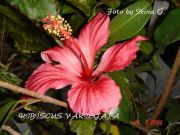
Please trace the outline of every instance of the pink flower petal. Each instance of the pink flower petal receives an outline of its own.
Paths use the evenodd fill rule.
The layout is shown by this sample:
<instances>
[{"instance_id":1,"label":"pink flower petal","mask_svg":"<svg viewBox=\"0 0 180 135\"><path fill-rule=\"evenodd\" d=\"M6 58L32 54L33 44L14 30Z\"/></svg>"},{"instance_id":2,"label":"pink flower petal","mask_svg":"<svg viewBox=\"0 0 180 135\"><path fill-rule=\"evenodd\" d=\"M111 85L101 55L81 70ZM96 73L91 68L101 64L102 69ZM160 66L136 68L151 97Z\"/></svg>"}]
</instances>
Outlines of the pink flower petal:
<instances>
[{"instance_id":1,"label":"pink flower petal","mask_svg":"<svg viewBox=\"0 0 180 135\"><path fill-rule=\"evenodd\" d=\"M64 48L59 47L61 46L56 46L45 51L41 53L41 55L42 59L46 62L51 63L54 61L55 62L61 63L67 70L72 72L73 74L79 76L80 78L82 71L83 73L82 64L79 57L76 54L72 49L70 44L66 44L65 43Z\"/></svg>"},{"instance_id":2,"label":"pink flower petal","mask_svg":"<svg viewBox=\"0 0 180 135\"><path fill-rule=\"evenodd\" d=\"M68 99L69 105L73 112L82 114L87 115L97 115L101 113L102 112L107 112L111 110L112 108L116 108L119 104L121 99L121 95L119 87L117 86L113 80L106 76L101 76L99 79L99 80L93 82L83 81L73 84L71 89L68 93Z\"/></svg>"},{"instance_id":3,"label":"pink flower petal","mask_svg":"<svg viewBox=\"0 0 180 135\"><path fill-rule=\"evenodd\" d=\"M79 77L78 79L77 77L72 75L69 71L65 70L67 69L61 65L51 66L53 65L46 63L48 64L43 64L35 70L31 76L30 76L26 82L26 83L25 87L33 91L35 91L41 94L44 94L49 88L53 88L58 89L62 88L77 81L79 81Z\"/></svg>"},{"instance_id":4,"label":"pink flower petal","mask_svg":"<svg viewBox=\"0 0 180 135\"><path fill-rule=\"evenodd\" d=\"M91 68L93 67L93 63L95 55L99 48L101 48L107 41L109 34L109 26L110 20L109 16L101 13L98 13L81 31L80 33L77 41L82 51L85 56L89 66Z\"/></svg>"},{"instance_id":5,"label":"pink flower petal","mask_svg":"<svg viewBox=\"0 0 180 135\"><path fill-rule=\"evenodd\" d=\"M110 72L123 69L124 68L130 64L131 64L134 59L136 58L136 54L139 49L138 44L137 46L137 41L146 40L146 38L145 37L137 36L131 40L121 43L115 45L106 50L106 51L103 55L99 64L97 68L94 72L93 75L98 75L104 72Z\"/></svg>"}]
</instances>

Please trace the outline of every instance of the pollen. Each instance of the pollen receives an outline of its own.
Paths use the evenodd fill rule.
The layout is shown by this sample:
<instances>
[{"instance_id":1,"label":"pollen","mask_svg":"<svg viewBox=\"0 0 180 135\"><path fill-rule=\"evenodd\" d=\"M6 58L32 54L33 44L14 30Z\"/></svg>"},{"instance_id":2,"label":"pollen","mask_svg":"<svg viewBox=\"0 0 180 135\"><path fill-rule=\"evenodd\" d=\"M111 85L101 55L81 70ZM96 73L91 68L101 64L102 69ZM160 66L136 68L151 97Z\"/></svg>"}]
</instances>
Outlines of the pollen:
<instances>
[{"instance_id":1,"label":"pollen","mask_svg":"<svg viewBox=\"0 0 180 135\"><path fill-rule=\"evenodd\" d=\"M48 33L56 36L60 38L60 40L70 39L72 34L72 30L70 25L68 24L66 20L59 15L56 16L52 15L48 15L47 17L42 19L43 24L44 23L43 27Z\"/></svg>"}]
</instances>

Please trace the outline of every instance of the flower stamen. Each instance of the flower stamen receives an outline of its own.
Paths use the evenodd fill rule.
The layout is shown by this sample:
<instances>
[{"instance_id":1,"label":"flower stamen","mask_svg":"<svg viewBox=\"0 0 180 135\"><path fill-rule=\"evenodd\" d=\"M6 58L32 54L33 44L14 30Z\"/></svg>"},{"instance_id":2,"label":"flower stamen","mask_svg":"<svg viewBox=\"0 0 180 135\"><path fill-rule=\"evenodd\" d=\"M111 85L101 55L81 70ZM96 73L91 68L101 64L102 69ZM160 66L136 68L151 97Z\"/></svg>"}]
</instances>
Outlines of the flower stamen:
<instances>
[{"instance_id":1,"label":"flower stamen","mask_svg":"<svg viewBox=\"0 0 180 135\"><path fill-rule=\"evenodd\" d=\"M65 18L63 18L59 15L55 16L50 14L51 15L49 15L45 18L42 19L43 24L44 23L43 27L48 33L56 36L60 38L60 40L70 39L71 34L72 36L72 31L71 26L67 23L68 22L63 19Z\"/></svg>"},{"instance_id":2,"label":"flower stamen","mask_svg":"<svg viewBox=\"0 0 180 135\"><path fill-rule=\"evenodd\" d=\"M49 33L56 36L56 37L60 38L61 41L68 39L73 45L74 43L74 45L80 54L80 56L79 57L82 62L82 65L85 72L87 78L89 78L91 75L91 70L90 70L86 59L82 51L77 44L76 41L75 42L72 36L71 38L72 33L71 33L72 31L71 26L67 23L68 22L63 19L65 18L63 18L59 15L55 16L50 14L51 15L49 15L45 18L42 19L43 24L44 22L43 28Z\"/></svg>"}]
</instances>

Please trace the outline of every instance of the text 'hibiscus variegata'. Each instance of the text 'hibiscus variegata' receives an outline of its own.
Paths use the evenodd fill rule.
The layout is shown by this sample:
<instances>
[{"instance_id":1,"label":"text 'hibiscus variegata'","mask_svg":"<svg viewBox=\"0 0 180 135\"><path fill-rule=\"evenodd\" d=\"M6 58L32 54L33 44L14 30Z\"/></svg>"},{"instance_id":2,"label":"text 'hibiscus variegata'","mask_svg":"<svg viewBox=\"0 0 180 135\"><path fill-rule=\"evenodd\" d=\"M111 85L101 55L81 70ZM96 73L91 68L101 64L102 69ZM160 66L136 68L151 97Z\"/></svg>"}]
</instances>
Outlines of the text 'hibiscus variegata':
<instances>
[{"instance_id":1,"label":"text 'hibiscus variegata'","mask_svg":"<svg viewBox=\"0 0 180 135\"><path fill-rule=\"evenodd\" d=\"M131 64L134 59L136 58L136 54L139 48L136 41L146 40L145 37L138 36L132 39L125 42L114 45L106 50L101 59L97 67L95 69L93 66L94 59L97 52L101 47L105 45L108 39L109 33L110 18L107 14L98 13L93 19L89 21L87 25L80 31L78 38L72 37L71 34L71 27L66 23L62 23L65 21L60 17L55 17L51 15L43 19L45 29L63 39L63 47L58 45L45 51L40 54L45 63L39 66L28 79L26 83L25 87L40 94L44 94L49 88L60 89L66 86L71 84L71 88L68 92L68 96L67 99L69 106L73 112L82 114L87 115L97 115L103 112L107 112L114 108L117 108L120 103L122 97L120 89L112 79L104 73L120 70ZM54 65L53 62L59 63Z\"/></svg>"}]
</instances>

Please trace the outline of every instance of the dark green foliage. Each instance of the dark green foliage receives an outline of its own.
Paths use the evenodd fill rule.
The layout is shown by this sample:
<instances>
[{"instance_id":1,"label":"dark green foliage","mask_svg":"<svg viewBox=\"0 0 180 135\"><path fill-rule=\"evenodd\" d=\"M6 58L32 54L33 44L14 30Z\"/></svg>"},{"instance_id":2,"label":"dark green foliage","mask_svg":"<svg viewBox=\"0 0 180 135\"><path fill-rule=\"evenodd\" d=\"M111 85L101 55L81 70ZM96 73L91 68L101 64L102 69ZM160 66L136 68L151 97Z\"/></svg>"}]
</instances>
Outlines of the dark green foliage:
<instances>
[{"instance_id":1,"label":"dark green foliage","mask_svg":"<svg viewBox=\"0 0 180 135\"><path fill-rule=\"evenodd\" d=\"M40 52L52 46L56 45L60 41L47 34L42 28L42 24L41 19L50 14L63 16L71 26L73 30L73 36L77 37L80 31L86 24L89 20L95 16L98 11L105 13L111 10L114 11L109 15L111 19L110 26L110 33L108 41L104 47L100 49L95 59L95 66L97 66L101 57L106 49L117 43L125 41L132 38L137 35L148 36L149 24L150 19L153 15L152 11L153 7L152 1L148 0L65 0L2 0L0 3L0 80L17 85L23 85L27 78L42 61L40 58ZM63 114L61 119L56 119L30 120L17 117L19 113L49 113L60 113L64 114L68 112L71 116L75 116L69 109L55 106L44 103L37 103L26 107L14 113L13 110L18 106L22 106L21 99L18 94L9 92L8 90L0 88L0 127L8 124L9 119L16 123L25 123L29 125L29 130L35 135L45 134L48 135L62 134L93 135L109 134L116 135L134 135L142 132L133 125L131 121L139 120L143 127L148 118L150 118L152 111L157 104L158 100L149 94L147 83L138 75L145 73L153 78L156 83L156 79L153 71L158 71L163 72L162 68L159 62L160 55L163 54L165 49L173 43L177 46L180 38L180 12L178 0L173 0L170 4L169 10L162 15L156 18L162 21L154 20L156 25L152 39L138 43L140 50L135 61L125 69L107 74L112 78L121 89L122 97L121 103L116 110L102 114L102 116L109 116L113 114L116 118L93 120L95 119L71 119L64 116ZM163 126L159 128L164 132L168 132L177 133L180 119L180 107L178 99L171 98L168 101L160 119L163 119ZM50 90L52 93L48 95L61 100L67 97L65 95L62 99L60 93L64 90L59 90L57 93ZM0 131L2 135L7 135L7 133ZM117 14L116 9L123 12ZM140 14L137 9L143 10ZM147 11L145 14L143 11Z\"/></svg>"}]
</instances>

